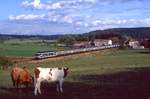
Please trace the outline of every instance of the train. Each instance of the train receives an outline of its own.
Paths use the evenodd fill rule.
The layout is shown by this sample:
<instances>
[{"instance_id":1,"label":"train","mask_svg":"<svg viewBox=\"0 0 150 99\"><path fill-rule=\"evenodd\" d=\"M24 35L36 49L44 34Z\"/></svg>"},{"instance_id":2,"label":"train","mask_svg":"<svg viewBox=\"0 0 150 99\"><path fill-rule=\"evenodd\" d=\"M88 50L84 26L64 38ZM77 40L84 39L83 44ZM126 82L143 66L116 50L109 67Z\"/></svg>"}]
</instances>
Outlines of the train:
<instances>
[{"instance_id":1,"label":"train","mask_svg":"<svg viewBox=\"0 0 150 99\"><path fill-rule=\"evenodd\" d=\"M78 49L76 49L64 51L57 51L59 52L53 51L42 51L35 53L34 57L37 59L41 59L53 57L57 56L61 56L66 55L80 53L87 52L99 50L113 48L117 48L121 45L107 45L107 46L93 47Z\"/></svg>"},{"instance_id":2,"label":"train","mask_svg":"<svg viewBox=\"0 0 150 99\"><path fill-rule=\"evenodd\" d=\"M56 52L54 51L38 51L40 52L36 52L34 55L35 59L42 59L51 57L56 56Z\"/></svg>"}]
</instances>

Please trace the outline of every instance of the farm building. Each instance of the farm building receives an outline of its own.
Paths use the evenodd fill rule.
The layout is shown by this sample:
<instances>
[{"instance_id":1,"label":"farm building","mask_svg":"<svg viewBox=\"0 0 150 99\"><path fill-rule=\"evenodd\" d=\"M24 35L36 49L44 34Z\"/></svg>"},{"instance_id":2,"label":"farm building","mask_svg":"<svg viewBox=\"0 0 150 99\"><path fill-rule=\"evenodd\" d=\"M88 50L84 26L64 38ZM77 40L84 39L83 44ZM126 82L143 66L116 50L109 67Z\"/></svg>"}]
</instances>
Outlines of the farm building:
<instances>
[{"instance_id":1,"label":"farm building","mask_svg":"<svg viewBox=\"0 0 150 99\"><path fill-rule=\"evenodd\" d=\"M128 46L131 48L136 49L143 49L144 47L145 46L141 46L139 41L135 40L131 40L128 42Z\"/></svg>"},{"instance_id":2,"label":"farm building","mask_svg":"<svg viewBox=\"0 0 150 99\"><path fill-rule=\"evenodd\" d=\"M96 47L108 45L112 45L112 40L108 39L96 39L92 41L78 41L74 43L74 47L79 48L91 47L95 46Z\"/></svg>"},{"instance_id":3,"label":"farm building","mask_svg":"<svg viewBox=\"0 0 150 99\"><path fill-rule=\"evenodd\" d=\"M95 46L99 47L97 46L99 46L112 45L112 40L108 39L95 39L94 42Z\"/></svg>"}]
</instances>

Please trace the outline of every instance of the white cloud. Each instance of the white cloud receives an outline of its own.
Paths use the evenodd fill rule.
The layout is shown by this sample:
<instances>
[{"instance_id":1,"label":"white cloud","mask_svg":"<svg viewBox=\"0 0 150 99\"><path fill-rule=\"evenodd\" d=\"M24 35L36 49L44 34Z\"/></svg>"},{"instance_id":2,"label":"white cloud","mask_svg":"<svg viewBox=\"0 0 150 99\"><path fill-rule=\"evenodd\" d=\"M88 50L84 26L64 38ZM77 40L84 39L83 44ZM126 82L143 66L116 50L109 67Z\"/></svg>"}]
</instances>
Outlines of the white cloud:
<instances>
[{"instance_id":1,"label":"white cloud","mask_svg":"<svg viewBox=\"0 0 150 99\"><path fill-rule=\"evenodd\" d=\"M72 23L73 21L72 17L68 16L64 16L61 20L63 22Z\"/></svg>"},{"instance_id":2,"label":"white cloud","mask_svg":"<svg viewBox=\"0 0 150 99\"><path fill-rule=\"evenodd\" d=\"M90 25L88 24L90 23L79 21L75 22L74 24L80 27L85 27L86 28Z\"/></svg>"},{"instance_id":3,"label":"white cloud","mask_svg":"<svg viewBox=\"0 0 150 99\"><path fill-rule=\"evenodd\" d=\"M85 8L89 6L88 5L90 5L94 4L97 0L73 0L67 1L69 0L56 1L58 2L51 1L47 3L41 3L41 1L39 0L35 0L31 2L28 1L24 1L22 2L22 6L25 8L29 8L43 10L49 10L60 9L64 8L63 9L73 8L77 8L82 7L79 5L83 5L87 4L85 7L84 5Z\"/></svg>"},{"instance_id":4,"label":"white cloud","mask_svg":"<svg viewBox=\"0 0 150 99\"><path fill-rule=\"evenodd\" d=\"M13 16L9 16L9 19L12 20L31 20L42 19L46 16L44 14L40 15L27 14L29 15L21 14L23 15Z\"/></svg>"},{"instance_id":5,"label":"white cloud","mask_svg":"<svg viewBox=\"0 0 150 99\"><path fill-rule=\"evenodd\" d=\"M146 26L147 25L150 26L150 18L146 18L146 19L140 21L143 22L144 22Z\"/></svg>"},{"instance_id":6,"label":"white cloud","mask_svg":"<svg viewBox=\"0 0 150 99\"><path fill-rule=\"evenodd\" d=\"M15 16L12 16L12 15L8 18L11 20L47 20L45 21L49 22L63 23L68 24L71 26L76 26L76 28L81 29L89 30L102 29L117 27L136 26L142 25L145 26L150 26L150 18L139 19L136 17L135 19L131 17L130 19L126 17L130 14L130 16L133 16L134 13L122 13L122 11L118 10L117 9L118 13L112 12L110 12L110 9L105 8L104 5L108 7L112 2L118 2L120 3L124 1L131 1L129 0L51 0L46 2L42 2L42 0L37 0L27 1L27 0L22 2L22 6L25 8L29 9L37 9L33 11L38 13L32 15L32 11L34 10L31 10L31 14L23 14ZM99 8L101 8L100 6L104 7L104 10ZM130 0L133 1L135 0Z\"/></svg>"},{"instance_id":7,"label":"white cloud","mask_svg":"<svg viewBox=\"0 0 150 99\"><path fill-rule=\"evenodd\" d=\"M34 0L33 3L33 4L35 7L40 5L40 0Z\"/></svg>"},{"instance_id":8,"label":"white cloud","mask_svg":"<svg viewBox=\"0 0 150 99\"><path fill-rule=\"evenodd\" d=\"M132 19L121 19L123 20L119 19L118 20L116 19L104 19L100 20L94 20L92 23L93 26L104 25L122 25L131 24L132 25L139 24L140 20ZM144 24L144 20L145 20L144 18L143 22Z\"/></svg>"},{"instance_id":9,"label":"white cloud","mask_svg":"<svg viewBox=\"0 0 150 99\"><path fill-rule=\"evenodd\" d=\"M98 20L94 20L90 23L92 24L89 24L90 30L105 29L110 28L125 27L131 27L142 26L140 27L145 26L150 26L150 18L147 18L143 19L121 19L123 20L119 19L118 20L116 19L109 19L105 20L105 19Z\"/></svg>"},{"instance_id":10,"label":"white cloud","mask_svg":"<svg viewBox=\"0 0 150 99\"><path fill-rule=\"evenodd\" d=\"M34 0L31 2L27 1L23 1L21 5L23 6L21 7L28 8L32 8L41 9L42 7L40 0Z\"/></svg>"}]
</instances>

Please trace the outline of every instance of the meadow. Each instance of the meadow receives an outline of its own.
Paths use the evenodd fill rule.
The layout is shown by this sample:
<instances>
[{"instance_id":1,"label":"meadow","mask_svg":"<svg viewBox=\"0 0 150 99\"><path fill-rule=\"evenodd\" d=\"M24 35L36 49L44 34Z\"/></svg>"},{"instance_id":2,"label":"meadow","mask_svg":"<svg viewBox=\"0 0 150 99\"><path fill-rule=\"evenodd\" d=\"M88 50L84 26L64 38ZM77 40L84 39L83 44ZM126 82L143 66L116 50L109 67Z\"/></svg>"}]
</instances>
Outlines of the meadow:
<instances>
[{"instance_id":1,"label":"meadow","mask_svg":"<svg viewBox=\"0 0 150 99\"><path fill-rule=\"evenodd\" d=\"M39 51L55 51L66 50L69 48L65 47L60 47L56 46L57 42L58 41L52 40L48 40L32 39L34 40L27 39L21 40L23 39L9 39L11 40L6 40L2 42L0 42L0 56L8 56L25 57L23 56L27 57L31 57L34 56L35 53Z\"/></svg>"},{"instance_id":2,"label":"meadow","mask_svg":"<svg viewBox=\"0 0 150 99\"><path fill-rule=\"evenodd\" d=\"M79 54L75 55L67 56L58 58L48 59L44 61L34 63L30 62L24 63L20 63L19 66L27 66L30 70L33 75L33 71L34 67L38 66L47 67L60 67L65 66L69 67L69 74L67 78L65 80L63 88L64 88L64 93L60 94L57 94L56 90L55 85L54 83L48 84L43 84L42 87L43 94L38 96L34 96L33 93L33 88L27 89L27 90L23 88L19 91L12 87L12 84L10 76L10 72L11 68L7 70L0 70L0 98L4 98L6 99L11 97L11 99L23 99L27 98L40 99L44 98L47 99L49 98L54 99L86 99L149 99L150 97L149 93L150 91L150 84L149 86L150 80L150 55L149 51L145 50L126 50L111 49L107 50L104 50L88 53Z\"/></svg>"}]
</instances>

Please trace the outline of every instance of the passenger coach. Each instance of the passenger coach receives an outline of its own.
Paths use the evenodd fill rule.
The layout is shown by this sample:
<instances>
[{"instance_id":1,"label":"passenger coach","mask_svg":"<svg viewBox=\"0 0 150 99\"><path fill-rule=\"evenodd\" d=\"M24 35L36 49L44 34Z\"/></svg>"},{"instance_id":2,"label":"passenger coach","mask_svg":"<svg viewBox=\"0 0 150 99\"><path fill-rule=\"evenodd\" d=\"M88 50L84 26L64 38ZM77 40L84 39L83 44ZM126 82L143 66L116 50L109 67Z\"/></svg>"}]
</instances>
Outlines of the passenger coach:
<instances>
[{"instance_id":1,"label":"passenger coach","mask_svg":"<svg viewBox=\"0 0 150 99\"><path fill-rule=\"evenodd\" d=\"M41 52L36 52L34 56L37 60L38 59L48 58L56 55L56 52L52 51L39 51Z\"/></svg>"}]
</instances>

